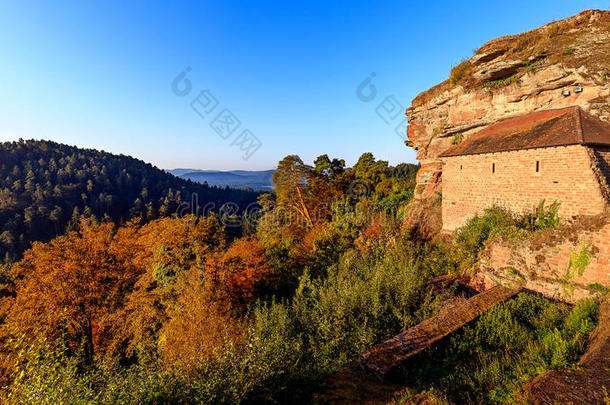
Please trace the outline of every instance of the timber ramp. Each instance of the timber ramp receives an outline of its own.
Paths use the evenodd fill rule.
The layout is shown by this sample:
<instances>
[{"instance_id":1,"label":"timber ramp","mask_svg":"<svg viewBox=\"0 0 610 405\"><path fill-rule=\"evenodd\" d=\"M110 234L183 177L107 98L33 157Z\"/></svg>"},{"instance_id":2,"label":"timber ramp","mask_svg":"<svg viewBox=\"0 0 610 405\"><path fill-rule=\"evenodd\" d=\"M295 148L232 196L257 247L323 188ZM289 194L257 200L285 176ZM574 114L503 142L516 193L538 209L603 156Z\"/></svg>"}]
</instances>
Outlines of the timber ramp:
<instances>
[{"instance_id":1,"label":"timber ramp","mask_svg":"<svg viewBox=\"0 0 610 405\"><path fill-rule=\"evenodd\" d=\"M510 288L498 285L454 306L445 307L436 315L428 319L392 338L378 345L361 355L358 362L363 368L372 373L382 380L387 376L390 371L399 366L409 359L431 346L431 345L466 325L497 304L517 294L521 290L517 288Z\"/></svg>"}]
</instances>

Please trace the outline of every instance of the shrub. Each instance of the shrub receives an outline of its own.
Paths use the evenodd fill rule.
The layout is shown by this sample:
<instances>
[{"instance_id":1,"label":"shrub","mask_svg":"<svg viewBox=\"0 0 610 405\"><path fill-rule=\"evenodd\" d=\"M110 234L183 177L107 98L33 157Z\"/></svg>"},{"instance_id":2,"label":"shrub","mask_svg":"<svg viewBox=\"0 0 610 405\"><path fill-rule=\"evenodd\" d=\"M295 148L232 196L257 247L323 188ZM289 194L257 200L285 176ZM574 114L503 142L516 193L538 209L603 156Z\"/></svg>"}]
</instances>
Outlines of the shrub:
<instances>
[{"instance_id":1,"label":"shrub","mask_svg":"<svg viewBox=\"0 0 610 405\"><path fill-rule=\"evenodd\" d=\"M523 217L523 221L527 229L533 231L543 229L555 229L559 227L561 221L558 212L560 205L560 203L556 201L545 207L545 201L544 199L539 202L538 207L533 209L530 213L526 213Z\"/></svg>"},{"instance_id":2,"label":"shrub","mask_svg":"<svg viewBox=\"0 0 610 405\"><path fill-rule=\"evenodd\" d=\"M525 73L533 71L535 68L546 63L547 59L545 58L540 58L542 59L535 60L529 63L524 67L522 71Z\"/></svg>"},{"instance_id":3,"label":"shrub","mask_svg":"<svg viewBox=\"0 0 610 405\"><path fill-rule=\"evenodd\" d=\"M555 23L551 24L547 30L547 31L549 38L552 38L558 35L562 30L559 24L558 23Z\"/></svg>"},{"instance_id":4,"label":"shrub","mask_svg":"<svg viewBox=\"0 0 610 405\"><path fill-rule=\"evenodd\" d=\"M22 347L20 353L27 358L16 367L13 383L5 389L0 398L2 403L13 404L113 404L117 403L128 404L154 404L167 403L184 404L191 403L187 387L182 379L171 372L165 372L152 364L147 366L135 365L130 367L102 364L98 367L83 368L78 357L68 356L67 347L59 342L53 345L41 338L35 342Z\"/></svg>"},{"instance_id":5,"label":"shrub","mask_svg":"<svg viewBox=\"0 0 610 405\"><path fill-rule=\"evenodd\" d=\"M497 235L509 236L519 234L521 231L518 226L519 222L513 214L504 209L495 207L495 208L486 209L482 215L476 215L462 228L457 231L454 240L457 245L457 249L465 267L467 268L475 264L478 260L479 252L483 249L485 241Z\"/></svg>"},{"instance_id":6,"label":"shrub","mask_svg":"<svg viewBox=\"0 0 610 405\"><path fill-rule=\"evenodd\" d=\"M468 76L472 70L472 66L469 60L465 59L460 63L451 69L450 76L450 80L449 78L451 84L455 84Z\"/></svg>"},{"instance_id":7,"label":"shrub","mask_svg":"<svg viewBox=\"0 0 610 405\"><path fill-rule=\"evenodd\" d=\"M313 279L306 273L301 279L293 300L262 305L255 311L251 339L250 367L262 367L264 376L252 390L252 395L258 402L287 401L305 401L309 393L307 388L346 365L364 351L376 344L396 334L403 328L421 321L435 312L442 297L431 294L426 284L435 276L442 274L455 267L448 251L429 245L419 245L402 237L382 252L352 250L343 255L339 263L329 268L325 279Z\"/></svg>"},{"instance_id":8,"label":"shrub","mask_svg":"<svg viewBox=\"0 0 610 405\"><path fill-rule=\"evenodd\" d=\"M463 227L456 232L454 239L463 270L467 270L477 263L480 251L484 248L484 242L496 236L502 236L508 238L524 238L534 231L559 227L560 221L558 213L559 203L555 202L547 206L543 199L535 210L521 216L517 216L502 208L497 207L486 209L482 215L476 215Z\"/></svg>"},{"instance_id":9,"label":"shrub","mask_svg":"<svg viewBox=\"0 0 610 405\"><path fill-rule=\"evenodd\" d=\"M518 53L523 51L534 46L542 39L540 34L531 32L522 36L516 44L514 48L513 47L513 52Z\"/></svg>"},{"instance_id":10,"label":"shrub","mask_svg":"<svg viewBox=\"0 0 610 405\"><path fill-rule=\"evenodd\" d=\"M582 276L591 259L592 255L591 247L592 247L591 243L587 243L583 242L580 251L570 253L570 259L564 276L560 280L564 294L567 296L572 296L574 289L574 285L571 280L576 277Z\"/></svg>"},{"instance_id":11,"label":"shrub","mask_svg":"<svg viewBox=\"0 0 610 405\"><path fill-rule=\"evenodd\" d=\"M379 204L383 211L392 215L396 215L400 207L404 205L413 199L414 191L414 186L408 189L397 194L393 194L381 200Z\"/></svg>"}]
</instances>

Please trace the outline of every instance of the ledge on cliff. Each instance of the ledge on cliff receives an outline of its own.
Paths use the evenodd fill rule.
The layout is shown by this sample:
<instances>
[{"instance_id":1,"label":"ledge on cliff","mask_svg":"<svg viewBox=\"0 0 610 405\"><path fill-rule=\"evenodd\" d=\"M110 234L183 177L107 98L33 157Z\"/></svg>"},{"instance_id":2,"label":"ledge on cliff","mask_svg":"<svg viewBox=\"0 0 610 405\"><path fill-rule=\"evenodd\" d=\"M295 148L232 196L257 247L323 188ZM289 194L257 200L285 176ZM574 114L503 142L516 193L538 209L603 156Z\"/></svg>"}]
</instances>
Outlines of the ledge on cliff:
<instances>
[{"instance_id":1,"label":"ledge on cliff","mask_svg":"<svg viewBox=\"0 0 610 405\"><path fill-rule=\"evenodd\" d=\"M412 108L425 104L438 95L460 85L468 90L483 86L490 88L499 87L510 82L508 78L518 79L517 75L523 75L542 65L560 63L567 68L586 68L587 74L602 79L608 79L610 75L610 43L606 40L610 29L610 11L594 10L587 10L575 16L548 24L542 27L520 34L500 37L489 41L475 51L474 55L469 59L465 59L461 64L452 68L449 79L421 93L413 100Z\"/></svg>"}]
</instances>

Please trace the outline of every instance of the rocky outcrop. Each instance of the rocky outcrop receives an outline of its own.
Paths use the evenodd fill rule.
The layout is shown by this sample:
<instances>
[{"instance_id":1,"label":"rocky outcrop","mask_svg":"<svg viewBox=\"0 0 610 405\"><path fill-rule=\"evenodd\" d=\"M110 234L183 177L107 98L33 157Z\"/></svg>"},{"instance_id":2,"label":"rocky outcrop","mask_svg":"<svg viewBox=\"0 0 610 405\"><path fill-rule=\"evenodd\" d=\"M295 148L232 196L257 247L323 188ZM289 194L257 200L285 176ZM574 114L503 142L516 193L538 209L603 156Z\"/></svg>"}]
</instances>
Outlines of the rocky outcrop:
<instances>
[{"instance_id":1,"label":"rocky outcrop","mask_svg":"<svg viewBox=\"0 0 610 405\"><path fill-rule=\"evenodd\" d=\"M418 95L406 112L409 122L406 144L417 150L421 168L417 176L416 200L424 200L441 192L440 179L442 167L438 156L453 145L498 121L538 111L576 105L606 121L610 121L610 11L591 10L522 34L503 37L490 41L477 50L473 57L452 69L450 79ZM568 90L568 97L562 94Z\"/></svg>"}]
</instances>

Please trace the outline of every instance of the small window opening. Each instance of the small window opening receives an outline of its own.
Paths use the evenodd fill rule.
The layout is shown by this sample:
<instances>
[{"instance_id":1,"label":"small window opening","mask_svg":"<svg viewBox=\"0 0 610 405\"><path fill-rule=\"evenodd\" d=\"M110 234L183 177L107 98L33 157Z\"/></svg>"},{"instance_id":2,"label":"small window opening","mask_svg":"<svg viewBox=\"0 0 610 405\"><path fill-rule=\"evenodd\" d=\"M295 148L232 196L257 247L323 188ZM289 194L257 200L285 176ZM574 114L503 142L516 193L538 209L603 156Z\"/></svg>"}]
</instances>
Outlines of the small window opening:
<instances>
[{"instance_id":1,"label":"small window opening","mask_svg":"<svg viewBox=\"0 0 610 405\"><path fill-rule=\"evenodd\" d=\"M492 163L492 173L495 173L495 163Z\"/></svg>"},{"instance_id":2,"label":"small window opening","mask_svg":"<svg viewBox=\"0 0 610 405\"><path fill-rule=\"evenodd\" d=\"M463 167L461 166L463 165L460 165L460 169L461 171Z\"/></svg>"},{"instance_id":3,"label":"small window opening","mask_svg":"<svg viewBox=\"0 0 610 405\"><path fill-rule=\"evenodd\" d=\"M536 161L536 172L539 172L539 161Z\"/></svg>"}]
</instances>

